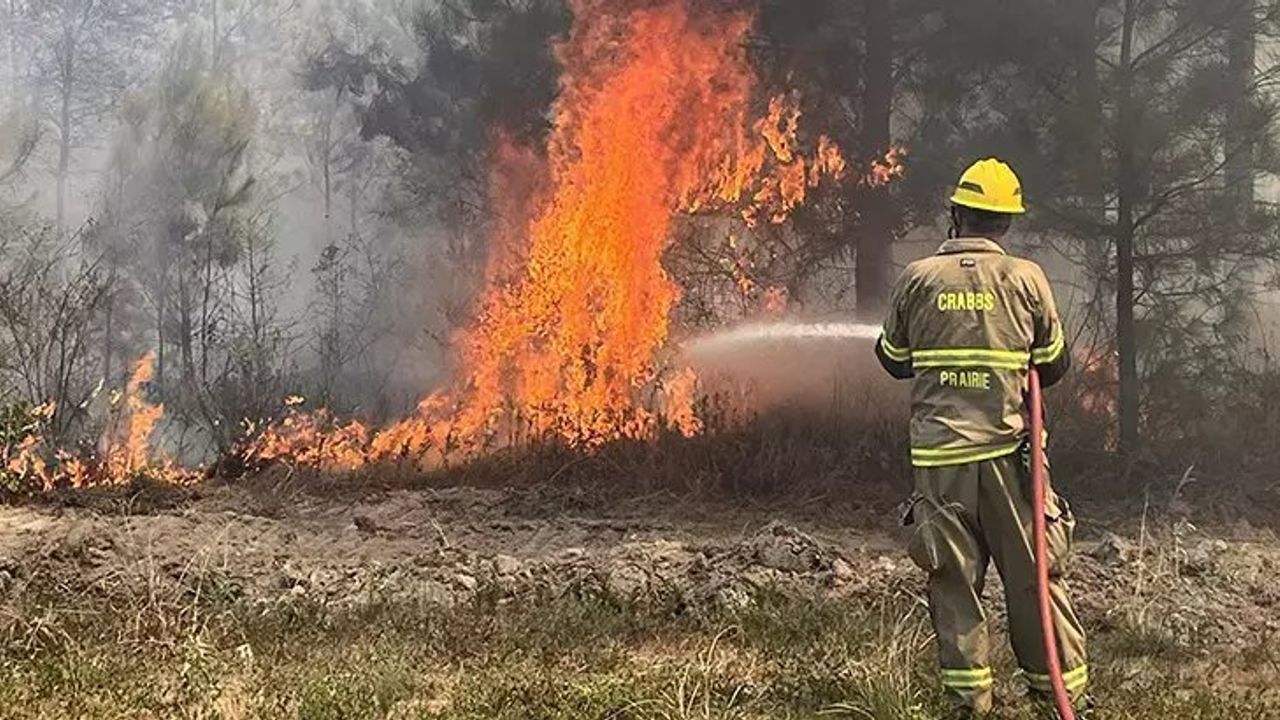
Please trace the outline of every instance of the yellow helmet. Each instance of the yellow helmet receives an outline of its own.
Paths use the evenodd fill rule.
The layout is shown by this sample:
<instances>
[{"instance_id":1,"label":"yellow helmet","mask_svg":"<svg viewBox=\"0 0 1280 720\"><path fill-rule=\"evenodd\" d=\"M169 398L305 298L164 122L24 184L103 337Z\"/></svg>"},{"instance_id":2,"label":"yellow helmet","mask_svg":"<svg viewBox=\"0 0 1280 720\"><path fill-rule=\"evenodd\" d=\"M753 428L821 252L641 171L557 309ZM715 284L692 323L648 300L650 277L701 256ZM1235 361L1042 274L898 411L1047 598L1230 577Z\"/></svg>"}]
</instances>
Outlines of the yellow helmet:
<instances>
[{"instance_id":1,"label":"yellow helmet","mask_svg":"<svg viewBox=\"0 0 1280 720\"><path fill-rule=\"evenodd\" d=\"M1025 213L1020 180L1010 166L995 158L988 158L975 163L964 173L950 202L956 205L997 213L1019 215Z\"/></svg>"}]
</instances>

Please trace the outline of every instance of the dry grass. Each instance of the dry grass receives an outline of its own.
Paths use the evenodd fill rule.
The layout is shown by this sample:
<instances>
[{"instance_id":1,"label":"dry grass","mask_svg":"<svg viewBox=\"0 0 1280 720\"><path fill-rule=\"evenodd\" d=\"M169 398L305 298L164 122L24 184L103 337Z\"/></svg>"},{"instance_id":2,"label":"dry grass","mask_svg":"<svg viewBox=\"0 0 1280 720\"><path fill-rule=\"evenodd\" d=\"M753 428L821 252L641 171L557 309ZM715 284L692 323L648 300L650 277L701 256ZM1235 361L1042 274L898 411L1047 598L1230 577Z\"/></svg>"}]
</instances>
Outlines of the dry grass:
<instances>
[{"instance_id":1,"label":"dry grass","mask_svg":"<svg viewBox=\"0 0 1280 720\"><path fill-rule=\"evenodd\" d=\"M0 634L0 716L11 718L178 717L197 718L378 718L686 720L843 717L864 720L935 720L940 710L927 625L918 604L910 598L870 605L763 595L741 610L700 611L661 603L635 603L593 595L551 597L514 607L487 598L453 610L427 605L390 605L340 610L299 602L253 607L193 592L162 596L140 593L116 599L49 597L9 611ZM1280 698L1241 687L1188 680L1179 663L1157 655L1146 657L1141 678L1125 676L1126 659L1112 638L1102 638L1095 662L1105 717L1150 720L1171 716L1213 720L1277 717ZM1018 700L1007 657L1000 668L1002 697L1014 698L1003 718L1031 718L1030 709ZM1276 647L1263 644L1238 657L1217 658L1219 665L1245 673L1248 664L1276 655Z\"/></svg>"},{"instance_id":2,"label":"dry grass","mask_svg":"<svg viewBox=\"0 0 1280 720\"><path fill-rule=\"evenodd\" d=\"M925 720L934 716L930 710L936 709L937 701L929 685L916 676L914 671L925 664L930 637L918 612L899 613L896 617L887 609L882 609L874 640L868 646L871 652L866 656L849 659L852 697L847 701L836 703L824 710L822 714L856 718L860 720Z\"/></svg>"}]
</instances>

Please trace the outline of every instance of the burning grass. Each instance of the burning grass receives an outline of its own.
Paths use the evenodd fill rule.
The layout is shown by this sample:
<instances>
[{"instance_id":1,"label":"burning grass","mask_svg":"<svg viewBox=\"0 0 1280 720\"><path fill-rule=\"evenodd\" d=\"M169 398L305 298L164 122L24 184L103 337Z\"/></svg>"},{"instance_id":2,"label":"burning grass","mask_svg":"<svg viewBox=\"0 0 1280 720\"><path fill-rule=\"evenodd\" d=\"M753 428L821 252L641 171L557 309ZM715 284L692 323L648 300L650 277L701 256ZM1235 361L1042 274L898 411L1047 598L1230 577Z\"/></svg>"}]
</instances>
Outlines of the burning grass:
<instances>
[{"instance_id":1,"label":"burning grass","mask_svg":"<svg viewBox=\"0 0 1280 720\"><path fill-rule=\"evenodd\" d=\"M175 485L187 485L202 478L202 472L181 467L152 447L152 436L164 412L163 404L154 404L147 399L148 386L154 374L154 355L148 354L138 360L123 391L113 393L110 399L108 422L96 445L74 451L50 446L46 436L45 426L57 410L56 406L48 404L31 409L25 418L11 418L14 430L0 449L3 454L3 466L0 470L0 490L11 492L65 488L107 487L126 485L140 478Z\"/></svg>"},{"instance_id":2,"label":"burning grass","mask_svg":"<svg viewBox=\"0 0 1280 720\"><path fill-rule=\"evenodd\" d=\"M350 491L358 493L397 488L452 486L519 488L558 488L589 493L604 502L662 491L698 497L747 497L756 499L838 497L893 507L910 487L907 466L901 448L906 446L906 426L896 418L888 418L860 406L826 405L820 411L809 407L778 408L742 415L733 403L725 407L705 398L695 406L706 423L704 431L690 438L669 429L650 439L621 439L590 449L573 447L554 439L510 445L476 458L461 453L455 460L424 471L416 459L388 460L373 466L360 465L344 471L319 470L306 456L298 460L286 455L275 462L303 487L326 493ZM328 452L325 444L317 444L304 452Z\"/></svg>"}]
</instances>

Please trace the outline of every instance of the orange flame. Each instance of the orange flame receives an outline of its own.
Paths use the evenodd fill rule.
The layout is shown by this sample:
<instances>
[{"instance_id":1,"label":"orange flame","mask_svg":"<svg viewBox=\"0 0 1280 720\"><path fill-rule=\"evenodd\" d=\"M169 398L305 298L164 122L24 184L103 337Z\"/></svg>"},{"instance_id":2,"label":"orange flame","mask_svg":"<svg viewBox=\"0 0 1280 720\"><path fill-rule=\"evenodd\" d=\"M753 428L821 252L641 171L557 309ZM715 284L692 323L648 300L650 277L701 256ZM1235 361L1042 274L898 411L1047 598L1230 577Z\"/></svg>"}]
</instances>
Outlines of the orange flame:
<instances>
[{"instance_id":1,"label":"orange flame","mask_svg":"<svg viewBox=\"0 0 1280 720\"><path fill-rule=\"evenodd\" d=\"M36 481L47 491L55 488L122 485L144 475L153 480L184 485L199 478L199 472L182 468L150 447L151 436L164 413L164 405L153 405L145 399L145 388L154 376L154 353L148 353L137 361L124 392L113 397L112 406L115 417L101 439L97 455L77 456L65 450L49 448L43 430L56 411L56 406L51 403L32 410L33 423L25 437L14 446L4 448L5 468L10 475L19 479Z\"/></svg>"},{"instance_id":2,"label":"orange flame","mask_svg":"<svg viewBox=\"0 0 1280 720\"><path fill-rule=\"evenodd\" d=\"M665 427L690 435L702 430L695 408L698 382L692 372L663 373L658 362L670 335L670 315L681 293L661 263L679 213L736 212L748 225L784 222L821 182L841 179L848 169L837 145L824 135L809 154L799 135L801 112L797 94L773 97L763 118L751 122L755 81L744 50L753 15L745 11L696 13L688 0L637 3L620 0L570 0L575 20L568 38L555 48L564 72L545 158L496 137L490 181L493 221L487 291L479 300L475 322L454 339L459 371L451 391L425 398L415 416L371 434L361 425L336 426L325 413L306 415L296 411L263 435L248 454L256 460L287 460L334 469L355 469L368 462L461 450L465 455L523 439L551 438L588 447L619 438L650 438ZM771 290L768 305L782 305L784 296Z\"/></svg>"},{"instance_id":3,"label":"orange flame","mask_svg":"<svg viewBox=\"0 0 1280 720\"><path fill-rule=\"evenodd\" d=\"M907 154L906 148L899 146L893 146L885 154L884 158L873 161L869 172L863 179L863 183L870 187L879 187L890 184L905 173L904 158Z\"/></svg>"},{"instance_id":4,"label":"orange flame","mask_svg":"<svg viewBox=\"0 0 1280 720\"><path fill-rule=\"evenodd\" d=\"M684 378L661 382L654 360L669 338L669 314L681 295L661 264L676 213L750 202L743 215L749 222L762 213L780 223L824 177L840 177L845 167L834 145L824 138L814 159L798 152L799 103L795 95L773 99L767 116L747 131L754 80L742 48L753 17L744 11L700 18L684 0L673 0L624 13L610 0L575 0L575 29L557 51L565 70L547 161L550 191L522 233L527 240L521 266L493 273L512 280L495 288L482 300L477 324L460 337L463 380L449 431L465 442L483 442L505 423L518 422L517 431L591 445L615 437L649 437L664 423L691 432L692 395ZM664 413L651 412L639 398L655 389Z\"/></svg>"},{"instance_id":5,"label":"orange flame","mask_svg":"<svg viewBox=\"0 0 1280 720\"><path fill-rule=\"evenodd\" d=\"M145 386L153 380L155 357L153 353L146 353L135 365L123 397L116 400L123 403L124 411L116 431L103 438L103 453L107 475L112 478L127 478L150 466L150 438L158 422L164 414L164 405L150 405L143 396Z\"/></svg>"},{"instance_id":6,"label":"orange flame","mask_svg":"<svg viewBox=\"0 0 1280 720\"><path fill-rule=\"evenodd\" d=\"M761 214L766 214L771 222L778 224L785 222L793 210L805 202L810 190L819 186L826 179L840 180L844 176L847 165L836 144L825 135L818 138L818 148L811 158L797 150L801 112L798 94L776 96L770 101L767 115L754 124L754 135L740 142L734 153L727 155L694 196L685 198L684 208L691 211L701 209L707 202L736 205L749 198L749 205L740 212L748 227L757 225Z\"/></svg>"},{"instance_id":7,"label":"orange flame","mask_svg":"<svg viewBox=\"0 0 1280 720\"><path fill-rule=\"evenodd\" d=\"M334 428L331 416L323 409L310 414L296 411L303 403L302 399L292 395L285 403L291 412L277 424L258 435L247 454L261 462L288 461L302 465L342 470L355 469L367 464L366 451L369 435L363 423L354 422Z\"/></svg>"}]
</instances>

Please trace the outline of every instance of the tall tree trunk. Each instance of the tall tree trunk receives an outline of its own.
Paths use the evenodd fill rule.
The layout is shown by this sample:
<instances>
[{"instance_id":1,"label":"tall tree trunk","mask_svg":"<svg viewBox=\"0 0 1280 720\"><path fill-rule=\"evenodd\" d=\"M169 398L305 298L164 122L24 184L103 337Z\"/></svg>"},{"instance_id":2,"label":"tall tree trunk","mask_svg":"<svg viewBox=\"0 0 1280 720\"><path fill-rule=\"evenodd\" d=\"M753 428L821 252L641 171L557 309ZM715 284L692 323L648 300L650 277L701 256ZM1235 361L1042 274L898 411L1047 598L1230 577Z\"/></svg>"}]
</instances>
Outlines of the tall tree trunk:
<instances>
[{"instance_id":1,"label":"tall tree trunk","mask_svg":"<svg viewBox=\"0 0 1280 720\"><path fill-rule=\"evenodd\" d=\"M331 150L328 140L328 133L325 132L325 147L323 155L324 214L326 246L333 243L332 214L333 199L332 194L332 163Z\"/></svg>"},{"instance_id":2,"label":"tall tree trunk","mask_svg":"<svg viewBox=\"0 0 1280 720\"><path fill-rule=\"evenodd\" d=\"M221 28L220 23L219 0L211 0L210 6L212 30L211 45L211 68L215 69L219 69L221 50Z\"/></svg>"},{"instance_id":3,"label":"tall tree trunk","mask_svg":"<svg viewBox=\"0 0 1280 720\"><path fill-rule=\"evenodd\" d=\"M335 118L341 99L341 90L335 92L334 104L325 108L321 132L321 157L324 200L325 240L326 245L331 245L334 241L332 217L333 211L333 166L334 144L332 138Z\"/></svg>"},{"instance_id":4,"label":"tall tree trunk","mask_svg":"<svg viewBox=\"0 0 1280 720\"><path fill-rule=\"evenodd\" d=\"M103 367L103 383L109 387L112 383L114 344L114 329L117 271L117 267L113 252L108 254L108 288L105 297L103 347L102 353Z\"/></svg>"},{"instance_id":5,"label":"tall tree trunk","mask_svg":"<svg viewBox=\"0 0 1280 720\"><path fill-rule=\"evenodd\" d=\"M62 58L60 97L59 155L57 177L57 205L56 228L60 236L65 232L67 215L66 204L67 189L73 143L71 109L74 88L75 58L76 49L74 37L68 30L63 51L66 55Z\"/></svg>"},{"instance_id":6,"label":"tall tree trunk","mask_svg":"<svg viewBox=\"0 0 1280 720\"><path fill-rule=\"evenodd\" d=\"M1121 56L1117 70L1118 110L1117 146L1118 150L1119 202L1115 234L1117 261L1117 286L1116 303L1119 364L1119 402L1120 448L1123 455L1132 456L1140 444L1139 410L1140 404L1135 308L1135 268L1134 263L1135 227L1134 206L1140 186L1135 154L1139 116L1138 102L1134 95L1133 49L1137 13L1135 0L1124 0Z\"/></svg>"},{"instance_id":7,"label":"tall tree trunk","mask_svg":"<svg viewBox=\"0 0 1280 720\"><path fill-rule=\"evenodd\" d=\"M165 382L166 378L167 363L165 323L166 319L165 306L167 302L167 280L162 269L161 288L156 309L157 352L156 379L156 385L163 397L166 386Z\"/></svg>"},{"instance_id":8,"label":"tall tree trunk","mask_svg":"<svg viewBox=\"0 0 1280 720\"><path fill-rule=\"evenodd\" d=\"M1097 26L1101 0L1063 0L1070 3L1073 14L1073 30L1077 109L1073 116L1074 134L1077 147L1073 154L1076 159L1080 186L1090 217L1101 224L1105 216L1105 182L1103 164L1102 121L1102 103L1097 56L1099 43ZM1106 258L1105 238L1099 238L1098 246L1090 249Z\"/></svg>"},{"instance_id":9,"label":"tall tree trunk","mask_svg":"<svg viewBox=\"0 0 1280 720\"><path fill-rule=\"evenodd\" d=\"M206 229L206 251L204 259L203 285L200 311L201 315L200 342L200 381L207 386L210 348L212 341L211 317L212 311L213 268L214 262L213 255L214 239L210 231Z\"/></svg>"},{"instance_id":10,"label":"tall tree trunk","mask_svg":"<svg viewBox=\"0 0 1280 720\"><path fill-rule=\"evenodd\" d=\"M5 25L8 29L5 40L6 48L6 63L8 70L8 105L15 108L18 104L18 77L19 73L17 44L18 32L17 21L18 15L17 0L7 0L5 7Z\"/></svg>"},{"instance_id":11,"label":"tall tree trunk","mask_svg":"<svg viewBox=\"0 0 1280 720\"><path fill-rule=\"evenodd\" d=\"M179 346L184 385L187 389L194 385L195 375L195 369L193 347L193 311L191 295L187 280L186 273L180 270L178 275L179 325Z\"/></svg>"},{"instance_id":12,"label":"tall tree trunk","mask_svg":"<svg viewBox=\"0 0 1280 720\"><path fill-rule=\"evenodd\" d=\"M248 288L251 332L255 354L255 365L264 345L261 327L260 302L261 292L259 288L260 277L257 262L257 242L250 239L246 246L246 255Z\"/></svg>"},{"instance_id":13,"label":"tall tree trunk","mask_svg":"<svg viewBox=\"0 0 1280 720\"><path fill-rule=\"evenodd\" d=\"M360 238L358 218L359 214L359 203L363 178L362 167L358 165L350 170L348 181L350 185L349 209L349 237L354 238Z\"/></svg>"},{"instance_id":14,"label":"tall tree trunk","mask_svg":"<svg viewBox=\"0 0 1280 720\"><path fill-rule=\"evenodd\" d=\"M1224 145L1226 162L1225 171L1226 188L1231 200L1232 217L1228 219L1229 225L1242 230L1246 228L1255 201L1254 162L1255 145L1251 119L1256 55L1255 0L1233 0L1239 7L1233 12L1228 30L1228 80L1229 86Z\"/></svg>"},{"instance_id":15,"label":"tall tree trunk","mask_svg":"<svg viewBox=\"0 0 1280 720\"><path fill-rule=\"evenodd\" d=\"M863 68L864 100L862 119L861 145L868 159L883 158L890 148L891 136L890 126L893 94L893 0L864 0L864 32L865 56ZM883 314L891 281L891 256L894 215L891 196L887 185L863 191L858 205L861 215L856 245L856 266L855 275L857 312L864 318L877 319Z\"/></svg>"},{"instance_id":16,"label":"tall tree trunk","mask_svg":"<svg viewBox=\"0 0 1280 720\"><path fill-rule=\"evenodd\" d=\"M1085 276L1092 285L1092 293L1081 309L1084 330L1092 333L1094 342L1101 337L1109 337L1109 329L1113 323L1110 299L1116 290L1112 281L1111 234L1108 230L1107 199L1104 157L1104 117L1099 69L1099 18L1102 0L1058 0L1066 5L1070 20L1071 53L1074 72L1074 107L1065 108L1070 129L1065 138L1079 190L1085 228L1081 246L1082 254L1081 263Z\"/></svg>"}]
</instances>

